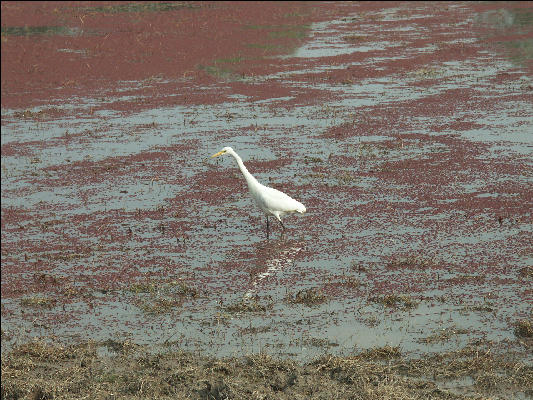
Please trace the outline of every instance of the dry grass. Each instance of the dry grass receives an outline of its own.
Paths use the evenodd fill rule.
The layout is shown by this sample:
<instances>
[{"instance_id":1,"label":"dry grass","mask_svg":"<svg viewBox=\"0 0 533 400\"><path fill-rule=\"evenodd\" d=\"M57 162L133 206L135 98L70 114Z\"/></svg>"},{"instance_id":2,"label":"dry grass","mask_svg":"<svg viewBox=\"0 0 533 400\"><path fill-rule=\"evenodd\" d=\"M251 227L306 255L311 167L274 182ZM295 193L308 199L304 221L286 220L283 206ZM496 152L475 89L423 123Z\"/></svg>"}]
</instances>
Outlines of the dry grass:
<instances>
[{"instance_id":1,"label":"dry grass","mask_svg":"<svg viewBox=\"0 0 533 400\"><path fill-rule=\"evenodd\" d=\"M310 307L322 304L328 300L328 298L320 289L314 288L309 289L301 290L295 293L288 292L285 299L287 303L292 304L303 304Z\"/></svg>"},{"instance_id":2,"label":"dry grass","mask_svg":"<svg viewBox=\"0 0 533 400\"><path fill-rule=\"evenodd\" d=\"M532 321L526 320L521 320L517 322L516 321L514 328L514 333L517 337L524 338L532 338L533 336L533 325Z\"/></svg>"},{"instance_id":3,"label":"dry grass","mask_svg":"<svg viewBox=\"0 0 533 400\"><path fill-rule=\"evenodd\" d=\"M417 307L419 303L414 300L408 295L401 295L389 294L391 295L379 296L371 297L370 300L374 302L382 304L387 307L391 307L400 309L404 310L413 309Z\"/></svg>"},{"instance_id":4,"label":"dry grass","mask_svg":"<svg viewBox=\"0 0 533 400\"><path fill-rule=\"evenodd\" d=\"M429 344L446 342L456 335L467 334L468 332L467 330L455 327L448 327L450 328L441 329L436 331L432 334L424 338L418 340L419 343L425 343Z\"/></svg>"},{"instance_id":5,"label":"dry grass","mask_svg":"<svg viewBox=\"0 0 533 400\"><path fill-rule=\"evenodd\" d=\"M519 276L524 279L532 279L533 277L533 266L528 266L521 268L519 272Z\"/></svg>"},{"instance_id":6,"label":"dry grass","mask_svg":"<svg viewBox=\"0 0 533 400\"><path fill-rule=\"evenodd\" d=\"M349 357L338 357L327 355L307 364L273 358L263 353L236 358L217 359L178 351L161 354L150 354L146 348L126 342L107 341L103 343L88 342L70 346L51 345L41 341L35 341L14 348L8 355L2 354L2 399L76 399L80 398L169 399L397 399L457 399L497 397L512 398L519 392L526 396L533 394L533 370L531 366L512 359L509 355L494 355L489 344L472 345L455 352L430 354L419 359L405 359L397 347L386 346L367 350ZM457 393L445 388L446 382L468 377L472 384ZM98 355L98 346L103 346L116 353L111 356Z\"/></svg>"},{"instance_id":7,"label":"dry grass","mask_svg":"<svg viewBox=\"0 0 533 400\"><path fill-rule=\"evenodd\" d=\"M363 351L358 357L363 359L370 360L387 360L401 357L401 352L399 346L391 346L387 345L382 347L376 347Z\"/></svg>"},{"instance_id":8,"label":"dry grass","mask_svg":"<svg viewBox=\"0 0 533 400\"><path fill-rule=\"evenodd\" d=\"M56 303L56 300L52 298L44 296L31 296L33 297L22 298L20 301L21 305L26 307L39 308L49 308L47 309L53 308Z\"/></svg>"},{"instance_id":9,"label":"dry grass","mask_svg":"<svg viewBox=\"0 0 533 400\"><path fill-rule=\"evenodd\" d=\"M144 312L148 314L160 314L175 311L179 311L184 301L195 298L199 295L197 290L189 286L183 281L179 279L175 280L161 281L148 279L134 283L128 287L128 291L133 294L132 302Z\"/></svg>"}]
</instances>

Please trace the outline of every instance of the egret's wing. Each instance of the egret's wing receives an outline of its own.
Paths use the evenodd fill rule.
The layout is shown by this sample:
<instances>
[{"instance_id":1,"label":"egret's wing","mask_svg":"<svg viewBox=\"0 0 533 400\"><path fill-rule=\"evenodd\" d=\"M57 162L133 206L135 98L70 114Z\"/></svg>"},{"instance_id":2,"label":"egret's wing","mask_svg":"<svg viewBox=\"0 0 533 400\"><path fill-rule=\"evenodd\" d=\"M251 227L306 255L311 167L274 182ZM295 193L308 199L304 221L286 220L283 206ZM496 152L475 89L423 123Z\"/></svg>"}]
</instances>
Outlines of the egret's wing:
<instances>
[{"instance_id":1,"label":"egret's wing","mask_svg":"<svg viewBox=\"0 0 533 400\"><path fill-rule=\"evenodd\" d=\"M261 192L261 199L263 203L266 208L272 211L289 212L305 212L305 206L296 200L292 198L286 194L276 189L268 187L262 185Z\"/></svg>"}]
</instances>

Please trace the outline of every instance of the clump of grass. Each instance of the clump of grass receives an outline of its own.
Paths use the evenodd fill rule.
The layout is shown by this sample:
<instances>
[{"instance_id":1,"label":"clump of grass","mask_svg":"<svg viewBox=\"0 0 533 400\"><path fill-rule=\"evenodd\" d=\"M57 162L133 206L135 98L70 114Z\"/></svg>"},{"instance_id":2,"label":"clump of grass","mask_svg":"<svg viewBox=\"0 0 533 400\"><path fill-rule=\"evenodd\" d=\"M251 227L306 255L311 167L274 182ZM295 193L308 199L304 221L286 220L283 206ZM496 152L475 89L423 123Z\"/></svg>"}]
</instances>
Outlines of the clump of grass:
<instances>
[{"instance_id":1,"label":"clump of grass","mask_svg":"<svg viewBox=\"0 0 533 400\"><path fill-rule=\"evenodd\" d=\"M485 277L481 275L477 275L463 274L464 275L459 275L455 277L453 277L447 280L447 282L455 284L474 284L481 283L484 281Z\"/></svg>"},{"instance_id":2,"label":"clump of grass","mask_svg":"<svg viewBox=\"0 0 533 400\"><path fill-rule=\"evenodd\" d=\"M326 338L305 337L307 338L298 339L294 342L297 344L304 346L322 348L326 349L327 348L336 347L340 345L336 342L331 341Z\"/></svg>"},{"instance_id":3,"label":"clump of grass","mask_svg":"<svg viewBox=\"0 0 533 400\"><path fill-rule=\"evenodd\" d=\"M175 308L179 307L184 302L180 299L174 299L162 297L157 298L142 302L139 305L142 311L148 314L160 314L168 312Z\"/></svg>"},{"instance_id":4,"label":"clump of grass","mask_svg":"<svg viewBox=\"0 0 533 400\"><path fill-rule=\"evenodd\" d=\"M464 307L464 310L468 311L485 312L491 312L495 311L493 303L486 301L487 302L471 305Z\"/></svg>"},{"instance_id":5,"label":"clump of grass","mask_svg":"<svg viewBox=\"0 0 533 400\"><path fill-rule=\"evenodd\" d=\"M50 309L55 306L56 300L54 299L49 297L41 296L31 296L33 297L22 298L20 302L22 306L37 308L46 308Z\"/></svg>"},{"instance_id":6,"label":"clump of grass","mask_svg":"<svg viewBox=\"0 0 533 400\"><path fill-rule=\"evenodd\" d=\"M350 43L356 43L367 39L367 36L361 35L348 35L343 37L343 40Z\"/></svg>"},{"instance_id":7,"label":"clump of grass","mask_svg":"<svg viewBox=\"0 0 533 400\"><path fill-rule=\"evenodd\" d=\"M533 266L528 266L521 268L519 271L519 276L523 278L530 279L532 279L533 277Z\"/></svg>"},{"instance_id":8,"label":"clump of grass","mask_svg":"<svg viewBox=\"0 0 533 400\"><path fill-rule=\"evenodd\" d=\"M353 174L348 171L343 171L338 174L334 176L337 181L338 185L346 185L353 182L357 180L357 177Z\"/></svg>"},{"instance_id":9,"label":"clump of grass","mask_svg":"<svg viewBox=\"0 0 533 400\"><path fill-rule=\"evenodd\" d=\"M257 298L251 298L245 297L234 303L224 307L224 311L231 313L259 312L264 312L273 307L273 303L269 302L265 304L261 304Z\"/></svg>"},{"instance_id":10,"label":"clump of grass","mask_svg":"<svg viewBox=\"0 0 533 400\"><path fill-rule=\"evenodd\" d=\"M27 343L15 347L12 354L15 357L21 357L34 361L56 362L62 360L70 360L78 357L91 356L96 354L96 349L93 342L89 341L83 344L77 345L64 346L57 344L51 345L42 340L34 340Z\"/></svg>"},{"instance_id":11,"label":"clump of grass","mask_svg":"<svg viewBox=\"0 0 533 400\"><path fill-rule=\"evenodd\" d=\"M239 329L240 333L244 335L248 334L252 335L256 335L258 334L267 332L271 330L273 328L270 326L254 326L250 325L250 326Z\"/></svg>"},{"instance_id":12,"label":"clump of grass","mask_svg":"<svg viewBox=\"0 0 533 400\"><path fill-rule=\"evenodd\" d=\"M350 268L351 270L356 272L363 273L367 272L369 269L369 267L361 264L359 262L353 261L352 263L351 261Z\"/></svg>"},{"instance_id":13,"label":"clump of grass","mask_svg":"<svg viewBox=\"0 0 533 400\"><path fill-rule=\"evenodd\" d=\"M255 374L261 375L267 372L272 371L284 371L289 372L293 370L297 365L294 361L290 360L283 360L275 358L268 354L261 352L259 353L246 355L243 360L243 364L248 368L252 367L251 368L252 374L257 375Z\"/></svg>"},{"instance_id":14,"label":"clump of grass","mask_svg":"<svg viewBox=\"0 0 533 400\"><path fill-rule=\"evenodd\" d=\"M183 281L179 280L173 280L168 283L168 286L173 288L174 289L174 293L180 296L185 296L192 297L194 298L198 296L198 292L197 289L192 287L188 285Z\"/></svg>"},{"instance_id":15,"label":"clump of grass","mask_svg":"<svg viewBox=\"0 0 533 400\"><path fill-rule=\"evenodd\" d=\"M352 276L347 276L342 279L340 283L343 286L351 288L357 288L362 285L362 283L359 279Z\"/></svg>"},{"instance_id":16,"label":"clump of grass","mask_svg":"<svg viewBox=\"0 0 533 400\"><path fill-rule=\"evenodd\" d=\"M414 70L414 75L419 78L424 78L422 79L430 78L434 78L440 74L442 73L437 69L432 67L427 67L425 68L421 68L415 71Z\"/></svg>"},{"instance_id":17,"label":"clump of grass","mask_svg":"<svg viewBox=\"0 0 533 400\"><path fill-rule=\"evenodd\" d=\"M431 335L427 337L416 340L420 343L432 344L435 343L440 343L448 341L453 335L467 334L469 330L452 327L438 330Z\"/></svg>"},{"instance_id":18,"label":"clump of grass","mask_svg":"<svg viewBox=\"0 0 533 400\"><path fill-rule=\"evenodd\" d=\"M158 3L136 4L124 3L117 5L101 5L90 7L86 7L81 9L85 13L93 14L96 13L112 14L125 13L160 12L177 10L185 8L192 9L201 7L198 5L179 2L175 4L168 2Z\"/></svg>"},{"instance_id":19,"label":"clump of grass","mask_svg":"<svg viewBox=\"0 0 533 400\"><path fill-rule=\"evenodd\" d=\"M200 65L197 68L204 71L208 74L220 79L231 80L237 80L242 78L230 68L218 66L221 64L217 64L215 65L206 65L208 66Z\"/></svg>"},{"instance_id":20,"label":"clump of grass","mask_svg":"<svg viewBox=\"0 0 533 400\"><path fill-rule=\"evenodd\" d=\"M310 156L304 156L304 162L307 163L322 163L323 161L320 157Z\"/></svg>"},{"instance_id":21,"label":"clump of grass","mask_svg":"<svg viewBox=\"0 0 533 400\"><path fill-rule=\"evenodd\" d=\"M143 312L151 314L159 314L169 312L177 307L181 306L186 298L196 298L199 292L194 288L187 285L184 281L179 279L166 282L148 280L131 284L128 290L136 295L134 302Z\"/></svg>"},{"instance_id":22,"label":"clump of grass","mask_svg":"<svg viewBox=\"0 0 533 400\"><path fill-rule=\"evenodd\" d=\"M100 343L107 348L111 351L115 353L127 354L133 350L139 347L138 345L128 340L122 341L117 341L112 339L108 339Z\"/></svg>"},{"instance_id":23,"label":"clump of grass","mask_svg":"<svg viewBox=\"0 0 533 400\"><path fill-rule=\"evenodd\" d=\"M517 321L514 325L514 332L515 336L522 338L529 338L533 337L533 325L531 321L527 320L519 320L521 321Z\"/></svg>"},{"instance_id":24,"label":"clump of grass","mask_svg":"<svg viewBox=\"0 0 533 400\"><path fill-rule=\"evenodd\" d=\"M215 60L215 64L219 64L224 63L234 64L242 62L244 59L244 57L240 55L238 55L236 56L228 57L224 58L220 58Z\"/></svg>"},{"instance_id":25,"label":"clump of grass","mask_svg":"<svg viewBox=\"0 0 533 400\"><path fill-rule=\"evenodd\" d=\"M90 293L89 293L87 288L83 287L71 286L68 286L61 288L60 292L63 296L68 298L81 297L87 298L91 297L95 297Z\"/></svg>"},{"instance_id":26,"label":"clump of grass","mask_svg":"<svg viewBox=\"0 0 533 400\"><path fill-rule=\"evenodd\" d=\"M391 294L389 295L381 296L377 296L370 298L371 301L382 304L387 307L392 307L402 309L404 310L417 308L418 304L419 303L414 300L408 295L399 295Z\"/></svg>"},{"instance_id":27,"label":"clump of grass","mask_svg":"<svg viewBox=\"0 0 533 400\"><path fill-rule=\"evenodd\" d=\"M309 28L309 25L302 25L300 26L288 26L284 29L268 32L268 37L275 39L285 38L300 39L305 37Z\"/></svg>"},{"instance_id":28,"label":"clump of grass","mask_svg":"<svg viewBox=\"0 0 533 400\"><path fill-rule=\"evenodd\" d=\"M309 307L321 304L327 301L328 297L319 289L313 288L301 290L295 293L288 292L286 298L287 303L292 304L303 304Z\"/></svg>"},{"instance_id":29,"label":"clump of grass","mask_svg":"<svg viewBox=\"0 0 533 400\"><path fill-rule=\"evenodd\" d=\"M377 158L378 154L378 146L374 143L360 143L358 147L357 148L357 158L362 159L372 159Z\"/></svg>"},{"instance_id":30,"label":"clump of grass","mask_svg":"<svg viewBox=\"0 0 533 400\"><path fill-rule=\"evenodd\" d=\"M138 282L140 283L135 283L130 286L129 289L132 292L136 294L143 293L155 293L156 291L156 286L155 282Z\"/></svg>"},{"instance_id":31,"label":"clump of grass","mask_svg":"<svg viewBox=\"0 0 533 400\"><path fill-rule=\"evenodd\" d=\"M389 360L395 358L400 358L402 355L399 346L394 346L386 345L384 346L367 349L357 356L366 360Z\"/></svg>"}]
</instances>

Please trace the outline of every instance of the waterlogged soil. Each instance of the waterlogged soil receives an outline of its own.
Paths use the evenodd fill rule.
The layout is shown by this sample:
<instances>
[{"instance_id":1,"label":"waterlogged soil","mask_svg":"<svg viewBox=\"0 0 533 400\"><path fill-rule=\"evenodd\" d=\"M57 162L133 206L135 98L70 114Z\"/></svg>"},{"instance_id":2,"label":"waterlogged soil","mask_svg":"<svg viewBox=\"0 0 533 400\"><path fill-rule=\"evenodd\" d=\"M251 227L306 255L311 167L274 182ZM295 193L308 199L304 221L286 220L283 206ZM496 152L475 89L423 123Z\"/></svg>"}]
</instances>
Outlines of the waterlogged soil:
<instances>
[{"instance_id":1,"label":"waterlogged soil","mask_svg":"<svg viewBox=\"0 0 533 400\"><path fill-rule=\"evenodd\" d=\"M1 232L2 397L18 398L38 389L51 398L75 397L75 387L54 385L46 377L78 376L77 384L98 398L105 389L126 397L196 396L200 398L373 398L451 398L470 395L514 397L530 397L533 278L533 157L532 7L530 3L247 3L3 2L1 6L2 42ZM307 214L284 217L285 235L274 220L267 240L265 218L249 198L244 180L231 156L206 159L225 146L233 146L258 180L286 192L306 205ZM478 375L430 374L411 366L418 361L433 369L462 360L470 366L483 354L497 360ZM136 351L107 354L105 343L126 344ZM387 363L364 354L396 349Z\"/></svg>"}]
</instances>

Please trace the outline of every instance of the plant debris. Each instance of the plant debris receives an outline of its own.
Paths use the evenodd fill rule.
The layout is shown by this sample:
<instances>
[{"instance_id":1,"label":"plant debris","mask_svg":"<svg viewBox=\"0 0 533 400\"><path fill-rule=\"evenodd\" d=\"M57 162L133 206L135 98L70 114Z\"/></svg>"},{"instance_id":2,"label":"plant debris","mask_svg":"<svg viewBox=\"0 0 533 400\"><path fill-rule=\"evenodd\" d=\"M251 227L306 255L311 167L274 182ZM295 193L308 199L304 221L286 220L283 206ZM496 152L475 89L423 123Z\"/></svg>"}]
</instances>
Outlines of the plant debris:
<instances>
[{"instance_id":1,"label":"plant debris","mask_svg":"<svg viewBox=\"0 0 533 400\"><path fill-rule=\"evenodd\" d=\"M264 353L228 358L213 358L180 351L152 354L144 347L125 342L106 341L101 343L91 341L75 345L63 346L38 340L15 347L8 355L2 354L2 399L37 398L46 399L103 398L213 399L334 399L462 399L500 396L508 398L533 393L533 367L514 360L510 355L497 355L482 343L449 353L430 354L418 359L404 358L398 347L388 346L366 350L358 354L342 357L326 355L307 363L276 359ZM469 377L472 383L456 391L447 388L446 382ZM112 347L116 352L112 355L99 355L99 346Z\"/></svg>"},{"instance_id":2,"label":"plant debris","mask_svg":"<svg viewBox=\"0 0 533 400\"><path fill-rule=\"evenodd\" d=\"M287 293L286 300L289 304L303 304L309 307L319 305L327 301L328 297L320 290L315 288L310 288L301 290L295 293L289 292Z\"/></svg>"},{"instance_id":3,"label":"plant debris","mask_svg":"<svg viewBox=\"0 0 533 400\"><path fill-rule=\"evenodd\" d=\"M371 301L382 304L387 307L392 307L404 310L413 309L417 307L419 304L408 295L398 295L390 294L383 296L375 296L370 298Z\"/></svg>"},{"instance_id":4,"label":"plant debris","mask_svg":"<svg viewBox=\"0 0 533 400\"><path fill-rule=\"evenodd\" d=\"M514 332L517 337L524 338L532 338L533 336L533 324L531 321L527 320L521 320L515 323L515 325Z\"/></svg>"}]
</instances>

